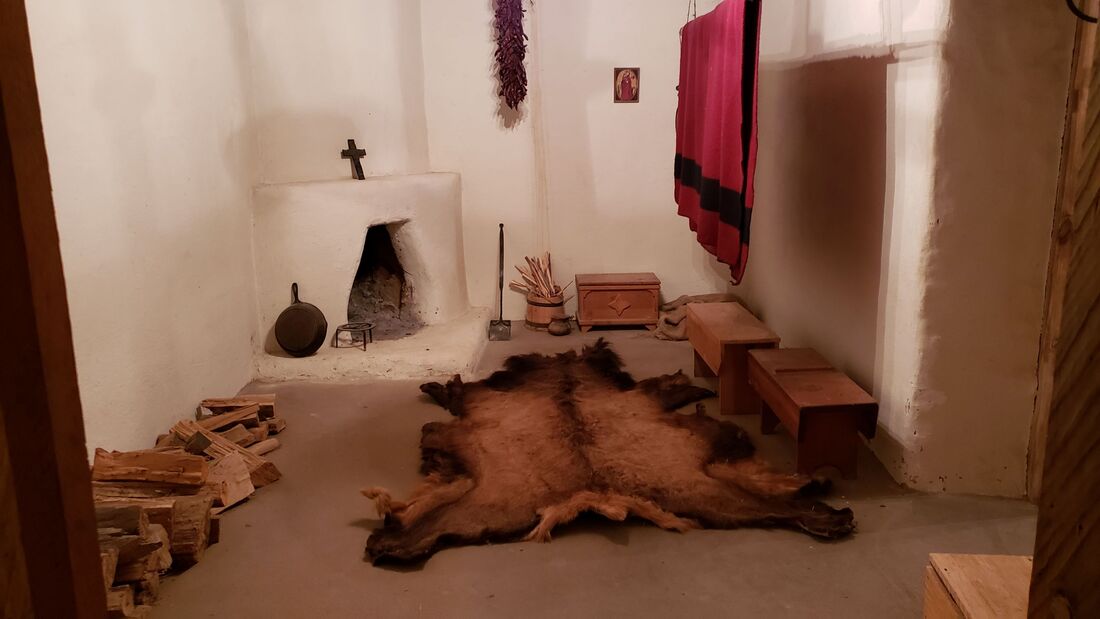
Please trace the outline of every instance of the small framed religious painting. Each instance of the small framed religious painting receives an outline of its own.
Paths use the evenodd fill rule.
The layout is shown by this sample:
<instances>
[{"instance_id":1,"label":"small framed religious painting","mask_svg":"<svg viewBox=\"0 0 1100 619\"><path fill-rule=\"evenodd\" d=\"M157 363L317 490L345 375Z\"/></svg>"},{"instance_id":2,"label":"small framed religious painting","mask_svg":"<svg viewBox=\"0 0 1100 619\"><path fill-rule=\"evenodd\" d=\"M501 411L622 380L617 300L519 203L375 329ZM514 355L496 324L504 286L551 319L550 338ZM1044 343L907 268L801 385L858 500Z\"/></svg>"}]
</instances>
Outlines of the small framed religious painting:
<instances>
[{"instance_id":1,"label":"small framed religious painting","mask_svg":"<svg viewBox=\"0 0 1100 619\"><path fill-rule=\"evenodd\" d=\"M614 68L614 82L613 86L614 98L614 103L635 103L639 102L640 85L640 69L636 67L630 68L620 68Z\"/></svg>"}]
</instances>

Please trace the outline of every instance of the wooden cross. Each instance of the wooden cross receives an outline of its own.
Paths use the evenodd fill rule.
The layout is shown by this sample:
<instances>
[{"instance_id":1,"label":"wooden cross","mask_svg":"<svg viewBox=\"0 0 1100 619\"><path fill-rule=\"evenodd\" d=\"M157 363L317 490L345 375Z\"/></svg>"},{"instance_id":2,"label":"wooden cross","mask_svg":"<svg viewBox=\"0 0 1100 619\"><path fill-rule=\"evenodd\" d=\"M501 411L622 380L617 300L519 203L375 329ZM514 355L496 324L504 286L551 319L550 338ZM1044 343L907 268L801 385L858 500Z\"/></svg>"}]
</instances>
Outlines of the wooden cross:
<instances>
[{"instance_id":1,"label":"wooden cross","mask_svg":"<svg viewBox=\"0 0 1100 619\"><path fill-rule=\"evenodd\" d=\"M361 180L365 180L364 172L361 164L360 159L366 155L366 150L357 148L354 139L347 139L348 148L341 151L341 157L345 159L350 159L352 164L354 174L356 179Z\"/></svg>"}]
</instances>

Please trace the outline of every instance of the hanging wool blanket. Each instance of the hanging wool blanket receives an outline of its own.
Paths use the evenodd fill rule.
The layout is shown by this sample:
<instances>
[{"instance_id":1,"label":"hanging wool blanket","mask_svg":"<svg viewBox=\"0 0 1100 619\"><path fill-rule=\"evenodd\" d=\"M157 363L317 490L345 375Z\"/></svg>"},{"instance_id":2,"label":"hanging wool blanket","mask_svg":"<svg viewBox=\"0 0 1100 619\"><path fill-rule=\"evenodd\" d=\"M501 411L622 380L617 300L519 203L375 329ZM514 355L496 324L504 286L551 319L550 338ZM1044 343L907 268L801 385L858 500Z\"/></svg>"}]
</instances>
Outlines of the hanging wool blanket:
<instances>
[{"instance_id":1,"label":"hanging wool blanket","mask_svg":"<svg viewBox=\"0 0 1100 619\"><path fill-rule=\"evenodd\" d=\"M757 145L756 100L760 0L724 0L714 11L687 23L682 30L679 95L676 123L675 195L679 214L687 217L701 244L722 262L730 265L733 282L740 283L747 263Z\"/></svg>"}]
</instances>

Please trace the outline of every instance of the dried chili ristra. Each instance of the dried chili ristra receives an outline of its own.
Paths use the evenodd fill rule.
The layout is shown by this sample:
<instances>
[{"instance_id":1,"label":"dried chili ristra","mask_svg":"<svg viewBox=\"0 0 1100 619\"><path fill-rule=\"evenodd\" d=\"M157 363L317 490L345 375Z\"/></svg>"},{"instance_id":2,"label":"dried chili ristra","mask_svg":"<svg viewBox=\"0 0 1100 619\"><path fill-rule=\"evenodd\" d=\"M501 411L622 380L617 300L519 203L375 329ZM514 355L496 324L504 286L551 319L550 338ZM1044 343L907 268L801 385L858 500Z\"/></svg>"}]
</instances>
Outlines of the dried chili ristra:
<instances>
[{"instance_id":1,"label":"dried chili ristra","mask_svg":"<svg viewBox=\"0 0 1100 619\"><path fill-rule=\"evenodd\" d=\"M510 108L517 109L520 103L527 97L527 77L524 65L527 37L523 29L523 21L524 11L521 0L495 0L495 20L497 49L495 55L499 81L499 94Z\"/></svg>"}]
</instances>

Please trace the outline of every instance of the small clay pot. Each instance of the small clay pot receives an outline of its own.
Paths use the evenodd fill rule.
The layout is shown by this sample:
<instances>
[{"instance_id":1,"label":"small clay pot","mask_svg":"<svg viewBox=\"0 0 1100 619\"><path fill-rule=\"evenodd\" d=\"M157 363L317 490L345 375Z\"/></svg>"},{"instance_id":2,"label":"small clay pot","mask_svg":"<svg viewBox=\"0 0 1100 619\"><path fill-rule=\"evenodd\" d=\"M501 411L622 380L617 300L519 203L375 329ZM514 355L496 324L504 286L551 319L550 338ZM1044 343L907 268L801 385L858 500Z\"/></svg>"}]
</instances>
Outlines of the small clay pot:
<instances>
[{"instance_id":1,"label":"small clay pot","mask_svg":"<svg viewBox=\"0 0 1100 619\"><path fill-rule=\"evenodd\" d=\"M555 336L562 336L570 334L572 330L571 322L569 318L556 318L552 320L547 329L548 333Z\"/></svg>"}]
</instances>

